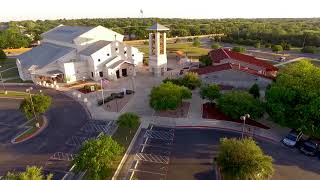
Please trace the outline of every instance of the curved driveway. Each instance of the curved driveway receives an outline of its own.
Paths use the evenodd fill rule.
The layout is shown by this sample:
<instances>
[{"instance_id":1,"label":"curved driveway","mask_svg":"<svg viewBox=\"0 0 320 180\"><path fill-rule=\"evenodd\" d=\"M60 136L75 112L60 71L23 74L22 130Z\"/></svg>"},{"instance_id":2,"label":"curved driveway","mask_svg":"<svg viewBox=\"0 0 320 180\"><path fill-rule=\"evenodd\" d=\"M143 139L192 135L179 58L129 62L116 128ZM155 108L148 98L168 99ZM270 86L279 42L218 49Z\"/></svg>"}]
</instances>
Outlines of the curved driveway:
<instances>
[{"instance_id":1,"label":"curved driveway","mask_svg":"<svg viewBox=\"0 0 320 180\"><path fill-rule=\"evenodd\" d=\"M35 137L27 141L15 145L8 143L12 137L10 137L15 130L14 125L7 122L5 117L9 118L16 115L15 120L21 118L23 119L22 115L17 108L18 108L20 100L4 99L0 98L0 114L7 114L0 119L0 132L1 136L4 136L2 129L13 128L9 131L4 131L6 136L8 135L7 139L0 138L0 176L3 175L7 171L24 169L28 165L44 166L46 162L53 153L61 151L62 152L66 152L71 151L66 148L65 143L67 139L78 131L89 119L85 111L82 106L71 98L52 89L41 88L45 94L51 95L53 101L52 105L46 113L49 123L47 128ZM12 90L24 91L30 86L7 86L7 89ZM33 91L35 92L39 92L40 88L36 86ZM11 132L10 136L7 134Z\"/></svg>"}]
</instances>

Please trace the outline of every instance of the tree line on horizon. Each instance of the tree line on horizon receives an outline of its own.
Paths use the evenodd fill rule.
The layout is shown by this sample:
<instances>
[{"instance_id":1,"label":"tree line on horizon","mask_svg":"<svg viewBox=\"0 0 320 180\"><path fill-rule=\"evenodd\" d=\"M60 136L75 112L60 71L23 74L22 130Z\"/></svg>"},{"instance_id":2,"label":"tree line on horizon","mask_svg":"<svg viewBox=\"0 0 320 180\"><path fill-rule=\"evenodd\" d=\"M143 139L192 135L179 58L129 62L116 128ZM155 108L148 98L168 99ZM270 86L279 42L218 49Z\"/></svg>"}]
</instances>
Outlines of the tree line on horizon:
<instances>
[{"instance_id":1,"label":"tree line on horizon","mask_svg":"<svg viewBox=\"0 0 320 180\"><path fill-rule=\"evenodd\" d=\"M214 39L218 41L241 44L242 45L253 45L257 43L268 44L276 44L287 43L296 47L313 46L320 47L320 18L292 19L177 19L155 18L124 18L104 19L77 19L41 20L33 21L29 20L23 21L14 21L8 22L9 28L5 30L0 30L0 48L10 48L29 47L31 43L41 39L40 34L61 24L76 26L96 26L100 25L111 29L121 34L130 35L135 39L146 39L148 35L147 28L156 22L163 24L171 29L168 33L168 37L177 37L212 34L226 34L220 39Z\"/></svg>"}]
</instances>

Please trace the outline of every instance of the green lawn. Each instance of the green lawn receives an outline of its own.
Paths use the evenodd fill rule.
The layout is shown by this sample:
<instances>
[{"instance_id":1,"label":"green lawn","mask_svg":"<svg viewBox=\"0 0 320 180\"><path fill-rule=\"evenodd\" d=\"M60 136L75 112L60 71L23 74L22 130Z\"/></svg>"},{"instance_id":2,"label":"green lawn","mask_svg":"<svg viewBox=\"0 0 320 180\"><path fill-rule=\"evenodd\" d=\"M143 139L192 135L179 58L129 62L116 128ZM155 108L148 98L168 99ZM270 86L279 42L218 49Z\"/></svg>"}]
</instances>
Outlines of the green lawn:
<instances>
[{"instance_id":1,"label":"green lawn","mask_svg":"<svg viewBox=\"0 0 320 180\"><path fill-rule=\"evenodd\" d=\"M0 69L0 71L13 67L16 67L16 59L12 58L9 58L5 59L0 59L0 66L2 66Z\"/></svg>"},{"instance_id":2,"label":"green lawn","mask_svg":"<svg viewBox=\"0 0 320 180\"><path fill-rule=\"evenodd\" d=\"M130 129L128 128L123 128L119 127L116 132L112 136L114 140L115 140L124 147L125 150L123 154L117 158L117 160L113 163L112 174L111 172L112 176L107 179L111 179L111 178L115 172L119 164L122 159L122 158L131 142L131 141L135 134L138 128L138 126L136 129L132 129L130 134ZM126 138L127 136L127 140Z\"/></svg>"},{"instance_id":3,"label":"green lawn","mask_svg":"<svg viewBox=\"0 0 320 180\"><path fill-rule=\"evenodd\" d=\"M24 98L29 96L29 95L28 93L19 91L7 91L7 94L5 94L3 90L0 90L0 97L9 97Z\"/></svg>"}]
</instances>

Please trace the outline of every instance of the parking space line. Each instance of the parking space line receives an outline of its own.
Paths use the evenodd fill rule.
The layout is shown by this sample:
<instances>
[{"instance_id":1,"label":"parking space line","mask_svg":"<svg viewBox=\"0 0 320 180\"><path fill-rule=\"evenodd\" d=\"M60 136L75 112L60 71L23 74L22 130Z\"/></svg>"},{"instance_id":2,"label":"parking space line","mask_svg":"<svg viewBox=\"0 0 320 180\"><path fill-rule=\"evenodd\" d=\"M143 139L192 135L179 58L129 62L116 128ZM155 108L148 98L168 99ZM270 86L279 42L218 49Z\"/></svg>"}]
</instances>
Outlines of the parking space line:
<instances>
[{"instance_id":1,"label":"parking space line","mask_svg":"<svg viewBox=\"0 0 320 180\"><path fill-rule=\"evenodd\" d=\"M161 131L147 130L144 136L146 138L158 139L163 140L172 141L174 136L173 132Z\"/></svg>"},{"instance_id":2,"label":"parking space line","mask_svg":"<svg viewBox=\"0 0 320 180\"><path fill-rule=\"evenodd\" d=\"M167 175L165 174L156 172L148 171L141 170L135 169L129 169L129 171L138 172L146 173L159 175L163 176Z\"/></svg>"},{"instance_id":3,"label":"parking space line","mask_svg":"<svg viewBox=\"0 0 320 180\"><path fill-rule=\"evenodd\" d=\"M73 154L66 153L62 152L57 152L53 154L49 159L49 160L53 160L68 161L72 161L74 159L75 155Z\"/></svg>"},{"instance_id":4,"label":"parking space line","mask_svg":"<svg viewBox=\"0 0 320 180\"><path fill-rule=\"evenodd\" d=\"M169 162L169 156L164 156L151 154L141 153L137 153L135 157L136 160L141 161L151 162L155 163L168 164Z\"/></svg>"}]
</instances>

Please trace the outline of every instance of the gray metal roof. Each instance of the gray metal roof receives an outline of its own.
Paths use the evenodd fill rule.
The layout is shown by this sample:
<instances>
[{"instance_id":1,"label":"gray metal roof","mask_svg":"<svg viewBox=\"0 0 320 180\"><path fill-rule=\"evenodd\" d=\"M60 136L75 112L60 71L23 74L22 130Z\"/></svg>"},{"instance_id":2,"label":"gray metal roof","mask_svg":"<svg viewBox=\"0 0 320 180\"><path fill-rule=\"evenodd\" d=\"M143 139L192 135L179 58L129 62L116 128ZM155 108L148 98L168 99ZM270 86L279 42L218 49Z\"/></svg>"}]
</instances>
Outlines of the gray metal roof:
<instances>
[{"instance_id":1,"label":"gray metal roof","mask_svg":"<svg viewBox=\"0 0 320 180\"><path fill-rule=\"evenodd\" d=\"M49 64L69 53L76 49L67 47L55 45L55 44L48 43L44 43L36 47L31 50L26 52L22 54L17 57L20 61L22 67L28 69L33 65L38 66L36 67L41 68L48 64Z\"/></svg>"},{"instance_id":2,"label":"gray metal roof","mask_svg":"<svg viewBox=\"0 0 320 180\"><path fill-rule=\"evenodd\" d=\"M154 24L149 28L146 30L155 31L167 31L170 29L158 23L156 23Z\"/></svg>"},{"instance_id":3,"label":"gray metal roof","mask_svg":"<svg viewBox=\"0 0 320 180\"><path fill-rule=\"evenodd\" d=\"M79 36L89 31L95 27L77 26L67 26L61 25L49 31L44 33L41 35L44 39L48 39L53 40L65 42L73 42L74 39Z\"/></svg>"},{"instance_id":4,"label":"gray metal roof","mask_svg":"<svg viewBox=\"0 0 320 180\"><path fill-rule=\"evenodd\" d=\"M111 43L111 41L107 41L101 40L99 41L98 41L94 43L93 43L83 50L79 52L80 54L84 55L89 56L101 49Z\"/></svg>"}]
</instances>

